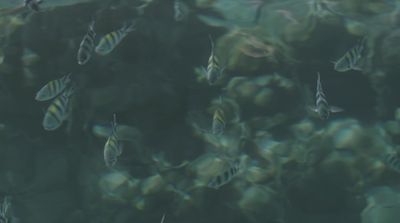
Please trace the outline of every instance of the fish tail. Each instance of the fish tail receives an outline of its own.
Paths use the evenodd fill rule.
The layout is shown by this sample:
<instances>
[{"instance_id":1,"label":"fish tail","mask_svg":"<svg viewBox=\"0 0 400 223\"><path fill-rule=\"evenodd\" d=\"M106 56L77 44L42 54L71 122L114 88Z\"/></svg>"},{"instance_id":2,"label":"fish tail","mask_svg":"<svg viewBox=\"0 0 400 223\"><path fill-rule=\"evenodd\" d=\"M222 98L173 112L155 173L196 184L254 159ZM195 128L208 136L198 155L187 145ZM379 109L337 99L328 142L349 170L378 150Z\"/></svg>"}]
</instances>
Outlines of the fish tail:
<instances>
[{"instance_id":1,"label":"fish tail","mask_svg":"<svg viewBox=\"0 0 400 223\"><path fill-rule=\"evenodd\" d=\"M135 20L133 20L129 22L125 22L125 23L122 29L125 33L131 32L135 30L136 28L137 21Z\"/></svg>"},{"instance_id":2,"label":"fish tail","mask_svg":"<svg viewBox=\"0 0 400 223\"><path fill-rule=\"evenodd\" d=\"M212 37L210 33L209 38L211 45L211 51L214 52L214 42Z\"/></svg>"}]
</instances>

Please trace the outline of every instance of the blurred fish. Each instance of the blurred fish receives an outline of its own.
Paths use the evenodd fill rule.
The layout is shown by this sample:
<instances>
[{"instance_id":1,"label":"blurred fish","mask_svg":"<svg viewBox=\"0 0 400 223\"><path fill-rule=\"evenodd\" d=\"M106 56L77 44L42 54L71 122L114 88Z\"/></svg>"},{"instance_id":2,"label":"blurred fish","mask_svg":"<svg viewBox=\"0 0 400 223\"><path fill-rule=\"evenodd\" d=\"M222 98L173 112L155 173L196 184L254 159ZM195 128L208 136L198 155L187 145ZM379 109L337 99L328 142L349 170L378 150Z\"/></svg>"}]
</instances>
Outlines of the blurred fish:
<instances>
[{"instance_id":1,"label":"blurred fish","mask_svg":"<svg viewBox=\"0 0 400 223\"><path fill-rule=\"evenodd\" d=\"M126 23L121 29L117 30L105 35L105 36L101 38L98 44L95 49L95 52L100 55L106 55L112 51L127 35L130 32L135 30L136 21L132 21L130 24Z\"/></svg>"},{"instance_id":2,"label":"blurred fish","mask_svg":"<svg viewBox=\"0 0 400 223\"><path fill-rule=\"evenodd\" d=\"M189 13L189 9L188 5L181 0L174 0L174 6L173 4L174 12L174 17L175 21L181 21L185 19Z\"/></svg>"},{"instance_id":3,"label":"blurred fish","mask_svg":"<svg viewBox=\"0 0 400 223\"><path fill-rule=\"evenodd\" d=\"M38 62L40 60L40 56L36 53L30 49L29 48L25 48L23 51L23 56L22 54L21 60L24 66L31 66Z\"/></svg>"},{"instance_id":4,"label":"blurred fish","mask_svg":"<svg viewBox=\"0 0 400 223\"><path fill-rule=\"evenodd\" d=\"M95 46L95 42L96 34L94 30L94 27L95 21L92 21L86 34L81 41L77 56L78 64L82 65L87 63L90 59L92 55Z\"/></svg>"},{"instance_id":5,"label":"blurred fish","mask_svg":"<svg viewBox=\"0 0 400 223\"><path fill-rule=\"evenodd\" d=\"M45 101L53 98L61 93L67 86L71 81L70 77L71 75L72 74L68 74L59 79L53 80L49 82L40 89L37 93L35 97L35 100L40 101Z\"/></svg>"},{"instance_id":6,"label":"blurred fish","mask_svg":"<svg viewBox=\"0 0 400 223\"><path fill-rule=\"evenodd\" d=\"M225 114L221 106L220 106L218 107L217 107L215 111L214 110L211 132L213 135L218 136L222 135L224 131L226 123L225 120Z\"/></svg>"},{"instance_id":7,"label":"blurred fish","mask_svg":"<svg viewBox=\"0 0 400 223\"><path fill-rule=\"evenodd\" d=\"M310 14L319 17L323 17L327 15L327 14L331 14L339 16L344 16L343 14L335 10L334 11L334 6L338 3L336 2L335 2L327 0L309 0L308 3L310 7Z\"/></svg>"},{"instance_id":8,"label":"blurred fish","mask_svg":"<svg viewBox=\"0 0 400 223\"><path fill-rule=\"evenodd\" d=\"M313 111L317 113L321 119L326 119L329 117L330 113L334 113L343 111L344 110L338 107L332 106L331 107L328 103L326 99L326 97L323 91L319 72L318 73L316 95L316 103L315 107L312 108Z\"/></svg>"},{"instance_id":9,"label":"blurred fish","mask_svg":"<svg viewBox=\"0 0 400 223\"><path fill-rule=\"evenodd\" d=\"M61 126L61 125L67 118L69 114L69 108L70 96L74 93L74 89L75 88L71 87L70 88L66 90L60 95L52 101L52 102L49 106L45 114L42 124L44 129L50 131L54 130Z\"/></svg>"},{"instance_id":10,"label":"blurred fish","mask_svg":"<svg viewBox=\"0 0 400 223\"><path fill-rule=\"evenodd\" d=\"M214 44L213 40L211 36L209 36L210 41L211 45L211 53L209 58L208 61L207 69L203 68L206 76L206 78L209 84L212 85L220 78L222 74L224 69L220 67L218 58L215 54Z\"/></svg>"},{"instance_id":11,"label":"blurred fish","mask_svg":"<svg viewBox=\"0 0 400 223\"><path fill-rule=\"evenodd\" d=\"M235 159L230 163L229 164L228 168L226 169L220 174L214 177L209 181L208 186L209 187L214 189L218 189L224 185L228 183L236 176L237 176L240 170L240 161L239 159Z\"/></svg>"},{"instance_id":12,"label":"blurred fish","mask_svg":"<svg viewBox=\"0 0 400 223\"><path fill-rule=\"evenodd\" d=\"M122 144L120 144L118 137L116 133L117 124L116 120L116 116L114 113L112 127L113 125L113 130L111 135L107 140L104 147L104 159L106 166L110 168L114 166L116 164L118 156L122 155Z\"/></svg>"},{"instance_id":13,"label":"blurred fish","mask_svg":"<svg viewBox=\"0 0 400 223\"><path fill-rule=\"evenodd\" d=\"M292 23L292 24L297 25L301 23L296 19L291 11L284 9L278 9L276 10L275 11L275 12L281 15L286 19Z\"/></svg>"},{"instance_id":14,"label":"blurred fish","mask_svg":"<svg viewBox=\"0 0 400 223\"><path fill-rule=\"evenodd\" d=\"M161 223L164 223L166 214L164 213L161 220Z\"/></svg>"},{"instance_id":15,"label":"blurred fish","mask_svg":"<svg viewBox=\"0 0 400 223\"><path fill-rule=\"evenodd\" d=\"M36 12L40 11L40 9L39 5L44 2L41 0L24 0L24 6Z\"/></svg>"},{"instance_id":16,"label":"blurred fish","mask_svg":"<svg viewBox=\"0 0 400 223\"><path fill-rule=\"evenodd\" d=\"M355 70L360 71L362 70L361 65L362 56L364 52L366 42L366 38L363 38L357 45L353 47L349 50L340 58L335 62L333 62L334 64L334 69L339 72L345 72L351 70Z\"/></svg>"},{"instance_id":17,"label":"blurred fish","mask_svg":"<svg viewBox=\"0 0 400 223\"><path fill-rule=\"evenodd\" d=\"M247 56L255 58L261 58L266 57L272 61L277 61L275 57L276 52L276 48L273 45L269 44L268 45L255 36L252 35L244 32L238 32L239 36L243 39L241 44L239 48L241 52Z\"/></svg>"},{"instance_id":18,"label":"blurred fish","mask_svg":"<svg viewBox=\"0 0 400 223\"><path fill-rule=\"evenodd\" d=\"M398 153L397 152L395 153L389 153L385 155L383 160L386 166L387 166L391 169L399 173L400 173L400 158Z\"/></svg>"},{"instance_id":19,"label":"blurred fish","mask_svg":"<svg viewBox=\"0 0 400 223\"><path fill-rule=\"evenodd\" d=\"M8 212L11 205L10 197L9 196L5 196L3 199L3 201L0 208L0 223L8 223L9 221L9 216Z\"/></svg>"}]
</instances>

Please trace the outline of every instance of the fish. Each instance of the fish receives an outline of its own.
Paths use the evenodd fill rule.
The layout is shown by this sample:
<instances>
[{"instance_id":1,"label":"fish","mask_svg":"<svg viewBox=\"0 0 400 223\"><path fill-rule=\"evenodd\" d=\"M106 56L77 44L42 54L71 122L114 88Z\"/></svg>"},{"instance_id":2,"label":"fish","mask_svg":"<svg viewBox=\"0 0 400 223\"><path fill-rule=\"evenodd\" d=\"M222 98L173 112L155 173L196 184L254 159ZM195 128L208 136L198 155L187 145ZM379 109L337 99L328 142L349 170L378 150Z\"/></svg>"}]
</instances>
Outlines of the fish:
<instances>
[{"instance_id":1,"label":"fish","mask_svg":"<svg viewBox=\"0 0 400 223\"><path fill-rule=\"evenodd\" d=\"M359 43L350 49L340 58L336 61L332 62L334 63L334 69L339 72L345 72L351 70L361 71L362 69L361 65L362 57L364 53L366 42L366 38L363 38Z\"/></svg>"},{"instance_id":2,"label":"fish","mask_svg":"<svg viewBox=\"0 0 400 223\"><path fill-rule=\"evenodd\" d=\"M44 2L41 0L24 0L24 6L36 12L39 12L40 10L40 4Z\"/></svg>"},{"instance_id":3,"label":"fish","mask_svg":"<svg viewBox=\"0 0 400 223\"><path fill-rule=\"evenodd\" d=\"M0 223L7 223L9 222L8 215L9 209L11 205L10 197L9 196L5 196L3 199L3 201L0 208Z\"/></svg>"},{"instance_id":4,"label":"fish","mask_svg":"<svg viewBox=\"0 0 400 223\"><path fill-rule=\"evenodd\" d=\"M236 176L237 176L240 170L240 160L238 159L234 159L229 165L222 173L214 177L209 181L207 186L214 189L218 189L224 185L228 183Z\"/></svg>"},{"instance_id":5,"label":"fish","mask_svg":"<svg viewBox=\"0 0 400 223\"><path fill-rule=\"evenodd\" d=\"M384 156L383 161L387 167L388 166L391 169L395 171L400 173L400 158L398 153L389 153Z\"/></svg>"},{"instance_id":6,"label":"fish","mask_svg":"<svg viewBox=\"0 0 400 223\"><path fill-rule=\"evenodd\" d=\"M206 70L204 67L203 69L205 73L207 81L211 85L215 84L215 83L221 76L223 72L224 68L221 68L219 64L219 60L214 51L214 44L213 40L211 36L209 36L210 41L211 45L211 53L208 60L208 64Z\"/></svg>"},{"instance_id":7,"label":"fish","mask_svg":"<svg viewBox=\"0 0 400 223\"><path fill-rule=\"evenodd\" d=\"M44 101L49 100L55 97L61 93L69 84L71 81L71 73L70 73L58 79L50 81L40 89L37 93L35 97L35 100L40 101Z\"/></svg>"},{"instance_id":8,"label":"fish","mask_svg":"<svg viewBox=\"0 0 400 223\"><path fill-rule=\"evenodd\" d=\"M173 4L174 12L174 20L176 21L180 21L184 20L187 16L189 12L189 7L181 0L174 0L174 6Z\"/></svg>"},{"instance_id":9,"label":"fish","mask_svg":"<svg viewBox=\"0 0 400 223\"><path fill-rule=\"evenodd\" d=\"M160 223L164 223L166 214L164 213L163 215Z\"/></svg>"},{"instance_id":10,"label":"fish","mask_svg":"<svg viewBox=\"0 0 400 223\"><path fill-rule=\"evenodd\" d=\"M45 130L50 131L54 130L61 126L61 125L67 118L69 114L69 107L70 97L73 93L75 88L71 87L69 89L65 90L62 94L55 98L49 106L46 112L43 120L42 125Z\"/></svg>"},{"instance_id":11,"label":"fish","mask_svg":"<svg viewBox=\"0 0 400 223\"><path fill-rule=\"evenodd\" d=\"M104 159L106 166L110 168L114 166L116 163L118 158L122 153L122 145L119 140L117 133L116 135L117 124L116 120L116 116L114 113L114 118L112 123L113 127L112 133L108 138L105 144L104 149Z\"/></svg>"},{"instance_id":12,"label":"fish","mask_svg":"<svg viewBox=\"0 0 400 223\"><path fill-rule=\"evenodd\" d=\"M308 4L309 4L311 16L312 15L319 17L323 17L328 14L332 14L343 18L344 14L337 11L334 8L337 3L337 2L332 1L328 0L308 0L307 3Z\"/></svg>"},{"instance_id":13,"label":"fish","mask_svg":"<svg viewBox=\"0 0 400 223\"><path fill-rule=\"evenodd\" d=\"M220 105L219 107L217 107L215 111L214 111L212 124L211 133L216 136L219 136L223 134L226 124L225 119L225 115L224 111ZM222 103L222 99L220 99L220 103Z\"/></svg>"},{"instance_id":14,"label":"fish","mask_svg":"<svg viewBox=\"0 0 400 223\"><path fill-rule=\"evenodd\" d=\"M327 119L330 115L330 113L335 113L344 111L342 110L344 109L334 106L330 106L327 101L325 94L324 94L320 78L320 74L318 71L317 75L318 75L317 81L316 96L316 103L315 107L312 107L312 110L317 113L320 117L322 119Z\"/></svg>"},{"instance_id":15,"label":"fish","mask_svg":"<svg viewBox=\"0 0 400 223\"><path fill-rule=\"evenodd\" d=\"M108 54L109 53L126 37L129 32L134 31L136 26L136 22L134 21L129 24L130 23L127 23L121 28L120 29L107 34L101 38L98 44L95 49L96 53L103 56Z\"/></svg>"},{"instance_id":16,"label":"fish","mask_svg":"<svg viewBox=\"0 0 400 223\"><path fill-rule=\"evenodd\" d=\"M96 32L94 31L94 27L95 21L92 21L86 34L81 41L77 56L78 64L83 65L87 63L90 59L92 55L95 45L96 36Z\"/></svg>"}]
</instances>

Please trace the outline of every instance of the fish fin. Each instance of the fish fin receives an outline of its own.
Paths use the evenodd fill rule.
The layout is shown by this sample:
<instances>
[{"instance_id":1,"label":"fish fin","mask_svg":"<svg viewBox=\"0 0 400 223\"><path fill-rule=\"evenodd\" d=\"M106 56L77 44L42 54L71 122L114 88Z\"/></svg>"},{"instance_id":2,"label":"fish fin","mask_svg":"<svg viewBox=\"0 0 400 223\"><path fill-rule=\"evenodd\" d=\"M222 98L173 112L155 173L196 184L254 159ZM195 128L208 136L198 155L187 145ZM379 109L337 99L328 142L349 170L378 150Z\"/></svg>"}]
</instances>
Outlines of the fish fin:
<instances>
[{"instance_id":1,"label":"fish fin","mask_svg":"<svg viewBox=\"0 0 400 223\"><path fill-rule=\"evenodd\" d=\"M127 32L126 33L134 31L136 28L137 21L135 19L129 22L125 22L125 23L122 29L125 31L123 32Z\"/></svg>"},{"instance_id":2,"label":"fish fin","mask_svg":"<svg viewBox=\"0 0 400 223\"><path fill-rule=\"evenodd\" d=\"M330 106L329 110L330 108L330 112L335 113L342 112L345 110L341 108L336 106Z\"/></svg>"},{"instance_id":3,"label":"fish fin","mask_svg":"<svg viewBox=\"0 0 400 223\"><path fill-rule=\"evenodd\" d=\"M318 112L317 107L315 106L307 106L308 110L314 112Z\"/></svg>"},{"instance_id":4,"label":"fish fin","mask_svg":"<svg viewBox=\"0 0 400 223\"><path fill-rule=\"evenodd\" d=\"M203 75L206 76L207 74L207 68L203 66L200 67L200 68Z\"/></svg>"}]
</instances>

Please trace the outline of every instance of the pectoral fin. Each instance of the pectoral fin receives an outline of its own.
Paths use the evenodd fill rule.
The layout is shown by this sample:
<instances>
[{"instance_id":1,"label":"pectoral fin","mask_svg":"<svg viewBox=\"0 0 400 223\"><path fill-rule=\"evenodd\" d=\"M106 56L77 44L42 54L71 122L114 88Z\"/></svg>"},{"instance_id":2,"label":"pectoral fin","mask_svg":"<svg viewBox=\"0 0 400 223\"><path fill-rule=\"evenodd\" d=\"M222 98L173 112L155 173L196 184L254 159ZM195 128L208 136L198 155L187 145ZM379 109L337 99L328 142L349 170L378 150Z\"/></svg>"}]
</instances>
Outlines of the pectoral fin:
<instances>
[{"instance_id":1,"label":"pectoral fin","mask_svg":"<svg viewBox=\"0 0 400 223\"><path fill-rule=\"evenodd\" d=\"M336 106L330 106L330 112L335 113L341 112L345 110L341 108Z\"/></svg>"}]
</instances>

